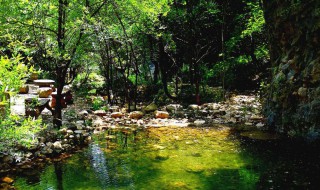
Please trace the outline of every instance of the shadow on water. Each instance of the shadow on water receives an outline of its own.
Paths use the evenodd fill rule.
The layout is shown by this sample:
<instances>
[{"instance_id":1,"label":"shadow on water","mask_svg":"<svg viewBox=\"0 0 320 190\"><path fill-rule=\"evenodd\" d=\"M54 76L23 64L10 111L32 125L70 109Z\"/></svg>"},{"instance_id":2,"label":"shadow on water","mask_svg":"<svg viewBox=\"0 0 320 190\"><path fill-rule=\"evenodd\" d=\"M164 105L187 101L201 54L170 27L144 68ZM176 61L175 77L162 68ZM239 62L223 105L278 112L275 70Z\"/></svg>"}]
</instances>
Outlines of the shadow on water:
<instances>
[{"instance_id":1,"label":"shadow on water","mask_svg":"<svg viewBox=\"0 0 320 190\"><path fill-rule=\"evenodd\" d=\"M310 142L305 139L295 139L283 137L275 140L255 140L247 138L241 138L241 148L243 151L241 154L244 159L250 158L257 158L252 163L250 167L257 173L259 173L259 178L256 184L256 189L319 189L320 183L320 145L319 141L314 141Z\"/></svg>"}]
</instances>

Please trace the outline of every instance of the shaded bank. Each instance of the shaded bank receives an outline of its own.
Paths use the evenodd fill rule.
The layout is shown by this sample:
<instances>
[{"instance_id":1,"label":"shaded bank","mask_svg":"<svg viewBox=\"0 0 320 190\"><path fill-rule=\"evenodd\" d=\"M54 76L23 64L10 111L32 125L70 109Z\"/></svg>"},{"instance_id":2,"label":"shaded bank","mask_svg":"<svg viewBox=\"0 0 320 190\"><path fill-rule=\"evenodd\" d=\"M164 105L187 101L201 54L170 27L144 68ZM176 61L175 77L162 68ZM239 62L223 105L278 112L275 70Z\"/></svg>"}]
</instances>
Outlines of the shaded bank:
<instances>
[{"instance_id":1,"label":"shaded bank","mask_svg":"<svg viewBox=\"0 0 320 190\"><path fill-rule=\"evenodd\" d=\"M272 80L267 95L267 103L265 106L267 112L269 125L275 130L293 135L317 135L320 127L320 85L319 81L320 77L320 41L319 37L320 29L320 1L316 0L305 1L271 0L264 0L264 6L265 16L268 28L270 47L269 46L272 65Z\"/></svg>"}]
</instances>

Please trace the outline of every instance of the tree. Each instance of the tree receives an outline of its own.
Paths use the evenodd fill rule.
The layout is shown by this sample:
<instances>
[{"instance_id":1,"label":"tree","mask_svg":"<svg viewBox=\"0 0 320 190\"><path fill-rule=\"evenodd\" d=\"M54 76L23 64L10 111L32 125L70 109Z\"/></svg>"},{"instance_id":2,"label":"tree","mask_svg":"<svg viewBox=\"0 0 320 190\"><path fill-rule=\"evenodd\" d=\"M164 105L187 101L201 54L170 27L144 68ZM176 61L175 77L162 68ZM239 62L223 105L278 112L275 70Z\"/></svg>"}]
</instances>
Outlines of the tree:
<instances>
[{"instance_id":1,"label":"tree","mask_svg":"<svg viewBox=\"0 0 320 190\"><path fill-rule=\"evenodd\" d=\"M88 23L93 21L94 16L103 8L107 1L106 0L95 3L89 0L84 1L70 0L59 0L58 2L46 1L23 1L25 0L13 1L10 0L2 2L5 8L0 12L1 24L4 28L20 38L28 39L31 46L35 47L34 57L38 57L34 60L40 60L44 62L36 63L45 68L54 75L57 87L56 105L54 113L54 124L60 128L62 120L62 106L61 104L63 87L68 83L67 76L75 76L75 71L79 63L75 62L80 55L77 52L81 45L83 38L86 38L89 33Z\"/></svg>"}]
</instances>

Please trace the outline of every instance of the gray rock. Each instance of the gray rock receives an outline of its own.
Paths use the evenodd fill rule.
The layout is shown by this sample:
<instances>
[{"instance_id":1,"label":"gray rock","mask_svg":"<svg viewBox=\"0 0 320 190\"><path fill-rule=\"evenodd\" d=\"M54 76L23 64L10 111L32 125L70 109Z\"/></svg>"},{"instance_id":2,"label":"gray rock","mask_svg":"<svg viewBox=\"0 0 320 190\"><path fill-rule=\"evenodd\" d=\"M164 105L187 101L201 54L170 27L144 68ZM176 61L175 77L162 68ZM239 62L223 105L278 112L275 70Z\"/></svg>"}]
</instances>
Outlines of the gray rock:
<instances>
[{"instance_id":1,"label":"gray rock","mask_svg":"<svg viewBox=\"0 0 320 190\"><path fill-rule=\"evenodd\" d=\"M65 135L66 133L67 135L67 128L63 128L59 130L60 133Z\"/></svg>"},{"instance_id":2,"label":"gray rock","mask_svg":"<svg viewBox=\"0 0 320 190\"><path fill-rule=\"evenodd\" d=\"M55 149L60 149L58 150L62 149L62 146L61 141L57 141L53 143L54 150Z\"/></svg>"},{"instance_id":3,"label":"gray rock","mask_svg":"<svg viewBox=\"0 0 320 190\"><path fill-rule=\"evenodd\" d=\"M146 108L145 106L144 110L146 112L153 112L157 110L158 108L156 104L154 103L149 104Z\"/></svg>"},{"instance_id":4,"label":"gray rock","mask_svg":"<svg viewBox=\"0 0 320 190\"><path fill-rule=\"evenodd\" d=\"M166 110L171 113L175 113L176 111L181 110L183 109L182 105L178 104L170 104L166 106Z\"/></svg>"},{"instance_id":5,"label":"gray rock","mask_svg":"<svg viewBox=\"0 0 320 190\"><path fill-rule=\"evenodd\" d=\"M51 142L47 142L46 145L47 148L52 148L53 147L53 143Z\"/></svg>"},{"instance_id":6,"label":"gray rock","mask_svg":"<svg viewBox=\"0 0 320 190\"><path fill-rule=\"evenodd\" d=\"M194 121L194 123L196 126L200 126L206 123L206 121L204 120L198 120Z\"/></svg>"},{"instance_id":7,"label":"gray rock","mask_svg":"<svg viewBox=\"0 0 320 190\"><path fill-rule=\"evenodd\" d=\"M192 104L188 106L189 109L194 110L198 110L201 108L199 106L195 104Z\"/></svg>"},{"instance_id":8,"label":"gray rock","mask_svg":"<svg viewBox=\"0 0 320 190\"><path fill-rule=\"evenodd\" d=\"M10 155L6 155L2 158L2 162L5 163L9 163L9 164L13 162L13 157Z\"/></svg>"},{"instance_id":9,"label":"gray rock","mask_svg":"<svg viewBox=\"0 0 320 190\"><path fill-rule=\"evenodd\" d=\"M77 134L82 134L83 132L83 130L75 130L74 133Z\"/></svg>"}]
</instances>

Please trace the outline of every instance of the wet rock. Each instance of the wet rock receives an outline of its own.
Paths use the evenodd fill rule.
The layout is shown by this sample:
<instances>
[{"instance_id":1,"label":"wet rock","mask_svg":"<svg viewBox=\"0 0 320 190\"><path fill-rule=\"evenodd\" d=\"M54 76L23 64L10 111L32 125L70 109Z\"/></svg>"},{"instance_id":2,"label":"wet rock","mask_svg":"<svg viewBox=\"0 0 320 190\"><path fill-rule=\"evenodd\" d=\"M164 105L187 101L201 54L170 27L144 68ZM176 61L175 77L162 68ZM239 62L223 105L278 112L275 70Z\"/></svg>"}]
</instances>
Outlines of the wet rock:
<instances>
[{"instance_id":1,"label":"wet rock","mask_svg":"<svg viewBox=\"0 0 320 190\"><path fill-rule=\"evenodd\" d=\"M146 108L145 106L144 110L146 112L153 112L157 110L158 108L156 104L154 103L149 104Z\"/></svg>"},{"instance_id":2,"label":"wet rock","mask_svg":"<svg viewBox=\"0 0 320 190\"><path fill-rule=\"evenodd\" d=\"M107 114L105 110L97 110L93 112L95 116L96 115L102 117L107 115Z\"/></svg>"},{"instance_id":3,"label":"wet rock","mask_svg":"<svg viewBox=\"0 0 320 190\"><path fill-rule=\"evenodd\" d=\"M120 118L124 115L120 112L113 112L112 114L111 112L111 117L114 118Z\"/></svg>"},{"instance_id":4,"label":"wet rock","mask_svg":"<svg viewBox=\"0 0 320 190\"><path fill-rule=\"evenodd\" d=\"M155 111L155 118L165 119L169 118L169 113L165 111Z\"/></svg>"},{"instance_id":5,"label":"wet rock","mask_svg":"<svg viewBox=\"0 0 320 190\"><path fill-rule=\"evenodd\" d=\"M141 119L143 116L143 112L139 111L132 111L134 112L130 112L129 117L129 118L134 119Z\"/></svg>"}]
</instances>

